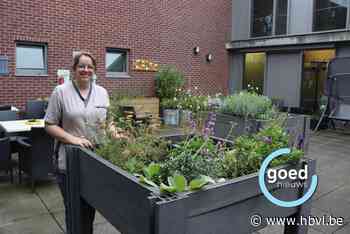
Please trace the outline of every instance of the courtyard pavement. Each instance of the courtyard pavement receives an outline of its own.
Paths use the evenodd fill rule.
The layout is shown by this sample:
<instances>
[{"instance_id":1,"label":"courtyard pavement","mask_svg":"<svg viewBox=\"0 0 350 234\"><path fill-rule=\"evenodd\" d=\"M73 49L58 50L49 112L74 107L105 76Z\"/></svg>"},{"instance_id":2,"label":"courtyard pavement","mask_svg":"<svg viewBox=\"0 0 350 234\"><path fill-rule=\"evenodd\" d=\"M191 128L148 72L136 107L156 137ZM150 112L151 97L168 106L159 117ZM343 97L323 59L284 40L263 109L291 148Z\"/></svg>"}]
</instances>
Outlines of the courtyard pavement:
<instances>
[{"instance_id":1,"label":"courtyard pavement","mask_svg":"<svg viewBox=\"0 0 350 234\"><path fill-rule=\"evenodd\" d=\"M331 131L321 131L311 136L308 158L317 159L317 173L319 180L319 185L316 193L313 198L312 207L312 215L320 217L324 215L336 217L343 217L345 222L343 226L313 226L308 229L310 234L332 233L341 234L350 234L350 228L350 135ZM4 175L0 176L0 234L63 234L65 229L64 218L64 209L62 199L58 188L54 181L55 180L42 182L37 185L34 193L32 193L29 186L25 184L11 184L5 181ZM120 233L106 221L101 215L97 214L95 221L95 229L94 233L109 234L116 234ZM271 226L255 233L264 234L272 234L283 233L281 226Z\"/></svg>"}]
</instances>

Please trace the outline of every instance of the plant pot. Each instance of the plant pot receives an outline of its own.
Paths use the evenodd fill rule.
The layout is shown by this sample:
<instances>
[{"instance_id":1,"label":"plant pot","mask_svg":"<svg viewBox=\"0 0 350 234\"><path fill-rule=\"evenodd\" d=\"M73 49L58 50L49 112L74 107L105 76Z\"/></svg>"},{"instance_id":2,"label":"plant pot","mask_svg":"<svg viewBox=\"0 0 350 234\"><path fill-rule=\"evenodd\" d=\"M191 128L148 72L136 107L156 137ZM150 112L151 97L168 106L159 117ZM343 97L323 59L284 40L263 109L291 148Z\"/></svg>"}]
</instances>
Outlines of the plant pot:
<instances>
[{"instance_id":1,"label":"plant pot","mask_svg":"<svg viewBox=\"0 0 350 234\"><path fill-rule=\"evenodd\" d=\"M164 109L163 112L163 117L164 123L165 125L178 126L179 124L180 115L180 111L176 109Z\"/></svg>"},{"instance_id":2,"label":"plant pot","mask_svg":"<svg viewBox=\"0 0 350 234\"><path fill-rule=\"evenodd\" d=\"M179 121L180 126L188 126L190 122L192 119L192 111L188 110L181 110L180 113L180 123Z\"/></svg>"},{"instance_id":3,"label":"plant pot","mask_svg":"<svg viewBox=\"0 0 350 234\"><path fill-rule=\"evenodd\" d=\"M250 217L256 213L264 217L306 217L310 214L311 204L307 202L297 207L286 208L277 206L271 203L261 192L258 185L258 173L240 177L218 184L210 185L197 192L188 192L165 197L160 197L158 188L150 187L140 184L137 178L98 156L92 152L75 146L68 146L66 150L68 162L67 168L70 203L67 210L71 215L71 224L73 233L81 234L79 207L83 198L92 206L98 210L108 221L122 233L136 234L233 234L251 233L265 227L265 222L260 226L251 226ZM292 200L300 198L305 192L304 188L294 189L284 189L274 184L267 189L273 192L274 196L282 200ZM310 186L311 178L315 170L315 160L306 160L293 165L289 165L288 168L300 168L304 162L308 165L308 178L305 183ZM291 226L285 225L285 233L307 233L307 226Z\"/></svg>"}]
</instances>

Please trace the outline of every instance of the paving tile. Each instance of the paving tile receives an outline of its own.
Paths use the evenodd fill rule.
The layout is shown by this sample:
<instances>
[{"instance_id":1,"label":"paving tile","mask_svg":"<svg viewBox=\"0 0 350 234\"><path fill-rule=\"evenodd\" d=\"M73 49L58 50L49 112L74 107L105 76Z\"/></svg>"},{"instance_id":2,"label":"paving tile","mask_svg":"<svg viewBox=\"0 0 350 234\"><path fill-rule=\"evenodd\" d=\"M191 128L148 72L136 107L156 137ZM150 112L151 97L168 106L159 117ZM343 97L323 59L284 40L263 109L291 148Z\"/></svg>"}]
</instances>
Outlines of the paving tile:
<instances>
[{"instance_id":1,"label":"paving tile","mask_svg":"<svg viewBox=\"0 0 350 234\"><path fill-rule=\"evenodd\" d=\"M35 194L31 192L31 189L25 185L13 184L6 182L4 183L0 183L0 202L3 201L9 200L10 198L14 200L30 198L34 196L35 196Z\"/></svg>"},{"instance_id":2,"label":"paving tile","mask_svg":"<svg viewBox=\"0 0 350 234\"><path fill-rule=\"evenodd\" d=\"M349 223L342 228L336 231L335 234L349 234L350 232L350 224Z\"/></svg>"},{"instance_id":3,"label":"paving tile","mask_svg":"<svg viewBox=\"0 0 350 234\"><path fill-rule=\"evenodd\" d=\"M1 225L21 219L26 218L28 218L43 214L48 213L44 206L41 202L39 198L34 194L31 196L27 197L27 195L24 199L23 197L19 198L15 196L7 199L8 200L2 199L0 202L0 225Z\"/></svg>"},{"instance_id":4,"label":"paving tile","mask_svg":"<svg viewBox=\"0 0 350 234\"><path fill-rule=\"evenodd\" d=\"M38 187L35 191L40 198L44 202L46 207L48 207L49 211L52 212L63 211L64 209L63 197L62 196L58 186L56 183L50 182L52 183L46 183L46 186L42 186Z\"/></svg>"},{"instance_id":5,"label":"paving tile","mask_svg":"<svg viewBox=\"0 0 350 234\"><path fill-rule=\"evenodd\" d=\"M315 201L313 201L312 205L313 207L324 211L330 214L334 217L340 217L344 218L345 222L349 222L350 220L350 214L349 210L350 210L349 194L345 194L348 190L349 189L345 188L342 187L328 194L323 196L319 199Z\"/></svg>"},{"instance_id":6,"label":"paving tile","mask_svg":"<svg viewBox=\"0 0 350 234\"><path fill-rule=\"evenodd\" d=\"M342 228L342 226L326 224L319 225L317 224L313 224L315 225L310 225L310 229L311 228L315 231L317 231L323 233L332 233L339 229L340 228ZM326 217L324 218L327 219L332 216L331 215L331 214L325 211L321 210L317 208L312 208L311 212L311 216L320 219L322 219L322 217Z\"/></svg>"},{"instance_id":7,"label":"paving tile","mask_svg":"<svg viewBox=\"0 0 350 234\"><path fill-rule=\"evenodd\" d=\"M280 234L284 233L284 226L278 225L273 225L268 226L263 229L259 230L259 233L262 234Z\"/></svg>"},{"instance_id":8,"label":"paving tile","mask_svg":"<svg viewBox=\"0 0 350 234\"><path fill-rule=\"evenodd\" d=\"M119 234L121 233L110 224L111 223L105 222L107 223L102 223L94 225L94 234Z\"/></svg>"},{"instance_id":9,"label":"paving tile","mask_svg":"<svg viewBox=\"0 0 350 234\"><path fill-rule=\"evenodd\" d=\"M323 234L325 233L314 229L311 227L309 227L308 230L308 234Z\"/></svg>"},{"instance_id":10,"label":"paving tile","mask_svg":"<svg viewBox=\"0 0 350 234\"><path fill-rule=\"evenodd\" d=\"M62 230L57 225L52 218L51 215L41 215L26 219L22 219L18 221L14 222L10 222L4 225L0 225L0 233L3 234L58 234L63 234Z\"/></svg>"},{"instance_id":11,"label":"paving tile","mask_svg":"<svg viewBox=\"0 0 350 234\"><path fill-rule=\"evenodd\" d=\"M65 221L65 215L64 211L57 211L59 212L54 212L53 214L59 225L63 230L66 230ZM107 223L107 220L98 212L96 212L95 220L94 221L94 225L102 224Z\"/></svg>"},{"instance_id":12,"label":"paving tile","mask_svg":"<svg viewBox=\"0 0 350 234\"><path fill-rule=\"evenodd\" d=\"M349 184L349 182L347 182L347 179L350 178L350 171L349 169L345 169L342 171L327 171L321 172L319 175L317 172L318 178L318 184L316 192L313 197L314 200L316 200L323 196L336 190L347 184ZM345 176L345 174L349 174L349 177Z\"/></svg>"}]
</instances>

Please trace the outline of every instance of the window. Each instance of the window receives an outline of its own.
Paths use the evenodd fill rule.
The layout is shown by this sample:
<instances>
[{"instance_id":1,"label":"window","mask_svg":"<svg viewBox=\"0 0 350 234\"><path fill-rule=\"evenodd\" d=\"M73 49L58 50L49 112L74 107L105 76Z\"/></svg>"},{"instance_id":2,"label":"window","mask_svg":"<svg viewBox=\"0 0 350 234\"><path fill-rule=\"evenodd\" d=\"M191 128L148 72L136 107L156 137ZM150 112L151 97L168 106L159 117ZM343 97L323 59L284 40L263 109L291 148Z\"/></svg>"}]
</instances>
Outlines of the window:
<instances>
[{"instance_id":1,"label":"window","mask_svg":"<svg viewBox=\"0 0 350 234\"><path fill-rule=\"evenodd\" d=\"M288 4L288 0L279 0L278 2L277 0L276 13L276 19L275 34L278 35L282 35L287 33L287 26Z\"/></svg>"},{"instance_id":2,"label":"window","mask_svg":"<svg viewBox=\"0 0 350 234\"><path fill-rule=\"evenodd\" d=\"M259 94L263 94L264 88L265 67L266 61L266 54L264 53L246 53L245 56L244 68L243 89L253 91Z\"/></svg>"},{"instance_id":3,"label":"window","mask_svg":"<svg viewBox=\"0 0 350 234\"><path fill-rule=\"evenodd\" d=\"M330 30L339 29L345 28L347 23L347 13L349 6L349 0L315 0L314 5L314 25L313 30L316 31Z\"/></svg>"},{"instance_id":4,"label":"window","mask_svg":"<svg viewBox=\"0 0 350 234\"><path fill-rule=\"evenodd\" d=\"M39 75L47 75L47 46L43 44L25 43L16 43L16 75L34 76Z\"/></svg>"},{"instance_id":5,"label":"window","mask_svg":"<svg viewBox=\"0 0 350 234\"><path fill-rule=\"evenodd\" d=\"M6 56L0 56L0 75L8 75L8 57Z\"/></svg>"},{"instance_id":6,"label":"window","mask_svg":"<svg viewBox=\"0 0 350 234\"><path fill-rule=\"evenodd\" d=\"M107 49L106 56L106 68L107 76L110 77L129 77L128 74L128 55L127 50L117 49Z\"/></svg>"},{"instance_id":7,"label":"window","mask_svg":"<svg viewBox=\"0 0 350 234\"><path fill-rule=\"evenodd\" d=\"M268 36L285 34L287 33L288 5L288 0L252 0L253 7L252 10L252 25L251 36L253 37Z\"/></svg>"}]
</instances>

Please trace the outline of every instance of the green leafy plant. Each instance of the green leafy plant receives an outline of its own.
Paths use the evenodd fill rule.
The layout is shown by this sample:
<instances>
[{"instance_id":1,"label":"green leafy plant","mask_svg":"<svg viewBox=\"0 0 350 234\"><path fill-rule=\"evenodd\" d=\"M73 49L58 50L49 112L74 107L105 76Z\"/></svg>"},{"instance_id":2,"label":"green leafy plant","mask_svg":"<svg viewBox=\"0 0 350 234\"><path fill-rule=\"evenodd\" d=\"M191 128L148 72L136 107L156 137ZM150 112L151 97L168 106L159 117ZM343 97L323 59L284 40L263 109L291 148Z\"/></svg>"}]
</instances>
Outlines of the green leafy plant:
<instances>
[{"instance_id":1,"label":"green leafy plant","mask_svg":"<svg viewBox=\"0 0 350 234\"><path fill-rule=\"evenodd\" d=\"M184 176L187 180L191 180L196 178L202 175L215 176L214 171L214 160L211 159L215 156L215 145L211 139L205 139L197 136L179 144L169 152L169 155L164 165L164 172L168 175L179 173Z\"/></svg>"},{"instance_id":2,"label":"green leafy plant","mask_svg":"<svg viewBox=\"0 0 350 234\"><path fill-rule=\"evenodd\" d=\"M244 91L241 92L227 97L225 98L224 103L220 109L220 111L224 113L236 115L248 118L263 119L271 119L276 111L273 109L271 100L268 97Z\"/></svg>"},{"instance_id":3,"label":"green leafy plant","mask_svg":"<svg viewBox=\"0 0 350 234\"><path fill-rule=\"evenodd\" d=\"M161 99L159 100L166 99L173 99L173 98L178 96L180 90L184 84L184 77L182 73L178 71L175 67L171 66L163 66L157 73L155 77L156 95Z\"/></svg>"},{"instance_id":4,"label":"green leafy plant","mask_svg":"<svg viewBox=\"0 0 350 234\"><path fill-rule=\"evenodd\" d=\"M175 98L166 98L161 100L160 105L162 108L167 109L178 109L180 100L178 98L174 97Z\"/></svg>"},{"instance_id":5,"label":"green leafy plant","mask_svg":"<svg viewBox=\"0 0 350 234\"><path fill-rule=\"evenodd\" d=\"M208 97L206 96L198 96L192 95L188 93L184 93L186 94L181 95L179 99L178 107L179 109L188 110L195 114L201 111L207 111L209 107L208 104Z\"/></svg>"}]
</instances>

